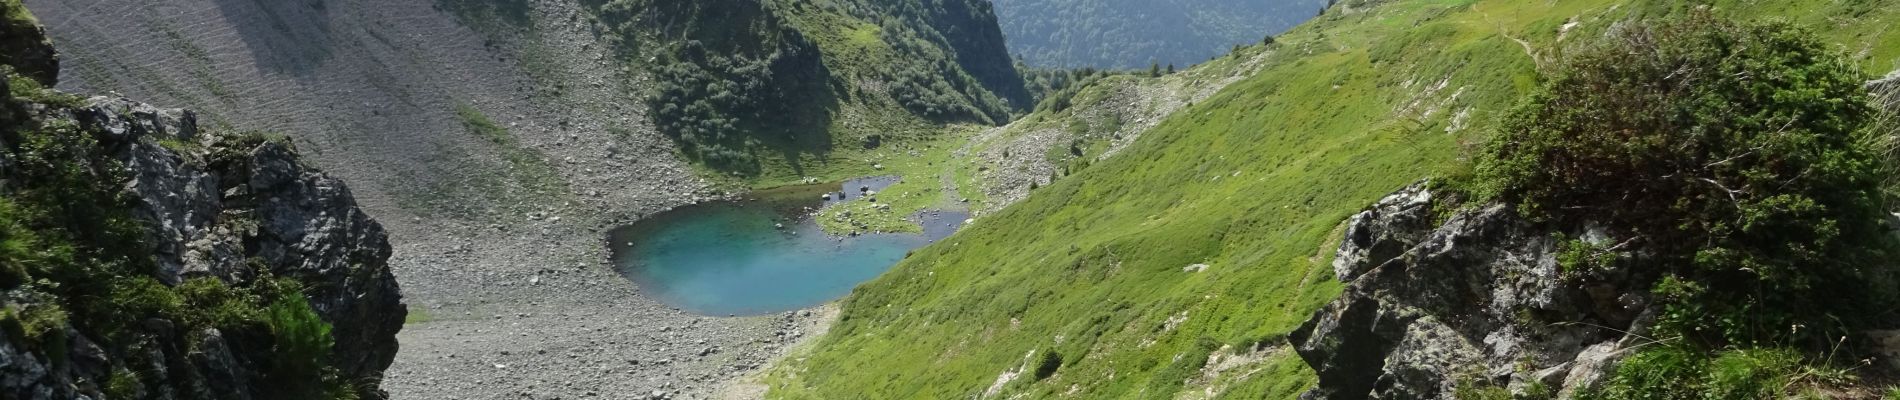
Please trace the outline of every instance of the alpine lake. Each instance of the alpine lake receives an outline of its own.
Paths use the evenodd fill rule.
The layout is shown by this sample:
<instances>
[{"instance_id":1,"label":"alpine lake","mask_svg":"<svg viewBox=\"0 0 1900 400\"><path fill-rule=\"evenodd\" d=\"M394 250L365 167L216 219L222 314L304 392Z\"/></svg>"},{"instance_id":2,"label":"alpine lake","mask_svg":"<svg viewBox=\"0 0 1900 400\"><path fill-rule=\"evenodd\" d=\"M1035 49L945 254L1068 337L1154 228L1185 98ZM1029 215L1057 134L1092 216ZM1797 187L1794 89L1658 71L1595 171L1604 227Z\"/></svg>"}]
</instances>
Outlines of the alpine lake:
<instances>
[{"instance_id":1,"label":"alpine lake","mask_svg":"<svg viewBox=\"0 0 1900 400\"><path fill-rule=\"evenodd\" d=\"M903 259L909 251L949 236L968 218L968 212L926 210L910 216L924 228L922 234L874 233L851 236L827 235L812 217L821 207L845 201L857 201L898 181L896 177L870 177L837 183L784 187L754 192L740 200L707 202L672 209L609 232L611 259L620 273L635 282L644 293L681 310L711 316L763 315L813 307L845 296L858 284L873 279Z\"/></svg>"}]
</instances>

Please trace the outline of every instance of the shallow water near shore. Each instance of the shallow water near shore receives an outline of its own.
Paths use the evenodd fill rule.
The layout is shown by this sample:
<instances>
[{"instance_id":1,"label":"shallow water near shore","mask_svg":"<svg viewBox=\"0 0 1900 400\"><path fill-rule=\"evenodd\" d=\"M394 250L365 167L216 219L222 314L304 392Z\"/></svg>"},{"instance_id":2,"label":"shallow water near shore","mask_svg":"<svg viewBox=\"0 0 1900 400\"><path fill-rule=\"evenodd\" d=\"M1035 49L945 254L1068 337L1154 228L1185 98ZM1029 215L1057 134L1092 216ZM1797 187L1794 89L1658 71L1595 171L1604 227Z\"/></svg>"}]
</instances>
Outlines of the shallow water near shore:
<instances>
[{"instance_id":1,"label":"shallow water near shore","mask_svg":"<svg viewBox=\"0 0 1900 400\"><path fill-rule=\"evenodd\" d=\"M853 237L826 236L810 216L817 208L837 200L841 190L856 200L864 186L876 191L896 181L892 178L868 178L839 183L781 188L754 193L745 200L702 203L668 211L610 232L609 237L614 265L645 292L670 305L691 312L708 315L758 315L802 309L842 297L858 284L878 276L903 258L907 252L949 236L969 215L958 211L925 211L912 217L924 225L924 234L870 234Z\"/></svg>"}]
</instances>

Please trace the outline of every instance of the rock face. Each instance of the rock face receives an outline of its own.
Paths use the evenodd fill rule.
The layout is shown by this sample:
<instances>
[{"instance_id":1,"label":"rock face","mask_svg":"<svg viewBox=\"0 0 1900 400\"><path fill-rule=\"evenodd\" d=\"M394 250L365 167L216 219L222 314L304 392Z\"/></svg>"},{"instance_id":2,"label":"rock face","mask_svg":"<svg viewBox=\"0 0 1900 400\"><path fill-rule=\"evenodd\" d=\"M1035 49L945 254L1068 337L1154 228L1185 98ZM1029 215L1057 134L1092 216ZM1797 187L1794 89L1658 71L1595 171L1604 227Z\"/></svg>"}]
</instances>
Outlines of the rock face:
<instances>
[{"instance_id":1,"label":"rock face","mask_svg":"<svg viewBox=\"0 0 1900 400\"><path fill-rule=\"evenodd\" d=\"M1444 203L1422 183L1397 192L1352 219L1334 264L1338 278L1349 284L1345 292L1289 336L1299 355L1319 373L1319 386L1302 396L1307 399L1420 399L1453 397L1458 388L1507 388L1515 392L1569 393L1595 383L1631 340L1645 328L1647 300L1633 278L1581 280L1563 278L1558 256L1562 243L1550 233L1517 217L1507 206L1495 205L1464 209L1434 224ZM1603 240L1587 230L1574 237Z\"/></svg>"},{"instance_id":2,"label":"rock face","mask_svg":"<svg viewBox=\"0 0 1900 400\"><path fill-rule=\"evenodd\" d=\"M1900 114L1900 70L1896 70L1883 78L1868 82L1866 86L1873 96L1875 104L1884 108L1891 114Z\"/></svg>"},{"instance_id":3,"label":"rock face","mask_svg":"<svg viewBox=\"0 0 1900 400\"><path fill-rule=\"evenodd\" d=\"M357 384L359 398L383 398L377 384L396 353L395 336L407 315L397 284L386 263L392 252L382 227L358 209L346 185L299 162L295 153L281 141L256 136L210 135L199 132L196 116L189 111L158 108L124 99L97 97L73 109L37 106L38 120L73 124L97 139L96 157L108 158L125 168L124 188L132 201L131 216L148 230L144 243L152 247L158 281L171 286L192 278L216 278L238 289L259 283L263 276L296 280L319 317L331 325L334 342L329 361L343 380ZM0 331L0 397L24 399L98 398L101 383L116 377L108 357L124 357L161 385L141 392L140 398L263 398L273 392L259 387L264 369L277 354L252 332L221 332L217 329L190 330L178 321L153 318L133 327L64 326L67 349L50 349ZM108 334L131 335L143 354L111 355L94 344ZM53 300L18 290L5 299L9 309Z\"/></svg>"},{"instance_id":4,"label":"rock face","mask_svg":"<svg viewBox=\"0 0 1900 400\"><path fill-rule=\"evenodd\" d=\"M118 150L113 156L133 173L127 186L138 198L133 214L152 228L148 243L156 246L160 280L171 285L192 277L216 277L229 282L242 282L264 272L301 281L316 311L334 326L338 364L345 376L375 378L391 363L397 348L394 338L406 315L397 284L386 263L392 252L383 228L359 209L344 182L304 166L284 141L221 137L199 137L195 115L191 111L157 108L125 99L95 98L75 115L82 127L106 134L101 143ZM225 160L195 160L208 154L181 154L157 143L162 139L213 146L222 141L236 141L244 158Z\"/></svg>"}]
</instances>

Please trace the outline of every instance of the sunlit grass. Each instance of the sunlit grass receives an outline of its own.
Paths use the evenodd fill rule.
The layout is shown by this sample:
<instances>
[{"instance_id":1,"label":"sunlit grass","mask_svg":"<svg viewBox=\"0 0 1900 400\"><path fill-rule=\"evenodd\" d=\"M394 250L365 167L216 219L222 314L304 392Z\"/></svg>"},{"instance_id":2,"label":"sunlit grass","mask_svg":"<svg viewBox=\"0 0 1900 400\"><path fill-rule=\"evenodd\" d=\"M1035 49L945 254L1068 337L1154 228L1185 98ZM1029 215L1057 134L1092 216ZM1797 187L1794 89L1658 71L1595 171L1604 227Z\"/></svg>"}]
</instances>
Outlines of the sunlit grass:
<instances>
[{"instance_id":1,"label":"sunlit grass","mask_svg":"<svg viewBox=\"0 0 1900 400\"><path fill-rule=\"evenodd\" d=\"M1169 118L1119 155L1040 189L1017 205L985 217L958 235L922 250L843 301L843 318L815 347L776 367L773 396L789 398L967 398L984 393L1005 371L1024 367L1026 353L1059 352L1063 365L1044 380L1025 375L1001 387L1002 397L1167 398L1212 387L1220 397L1289 399L1313 383L1312 373L1279 341L1340 290L1327 264L1340 221L1379 197L1418 179L1457 170L1470 147L1487 139L1494 118L1537 84L1538 60L1560 56L1563 36L1599 34L1615 21L1667 12L1669 2L1564 1L1552 2L1403 0L1347 13L1332 13L1280 37L1276 53L1256 74ZM1873 72L1890 68L1900 36L1881 25L1900 8L1880 2L1816 2L1719 2L1718 8L1743 16L1775 15L1815 25L1847 48L1869 49L1855 58ZM1200 379L1208 355L1221 350L1230 354L1266 347L1261 359L1210 381ZM1841 15L1855 4L1872 6L1852 21ZM1183 272L1190 264L1208 264L1205 272ZM954 180L968 181L969 171L959 171Z\"/></svg>"}]
</instances>

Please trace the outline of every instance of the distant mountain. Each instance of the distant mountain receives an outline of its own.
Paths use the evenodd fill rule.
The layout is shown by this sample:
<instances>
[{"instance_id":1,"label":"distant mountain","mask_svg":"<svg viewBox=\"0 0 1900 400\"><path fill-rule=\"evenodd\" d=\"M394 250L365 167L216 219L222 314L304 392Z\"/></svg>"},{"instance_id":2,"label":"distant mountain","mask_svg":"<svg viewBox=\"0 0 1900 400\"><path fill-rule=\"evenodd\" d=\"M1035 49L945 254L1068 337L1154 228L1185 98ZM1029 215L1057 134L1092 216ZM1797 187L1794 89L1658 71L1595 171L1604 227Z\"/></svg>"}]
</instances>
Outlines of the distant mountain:
<instances>
[{"instance_id":1,"label":"distant mountain","mask_svg":"<svg viewBox=\"0 0 1900 400\"><path fill-rule=\"evenodd\" d=\"M1326 0L994 0L994 5L1012 53L1034 66L1056 67L1141 68L1153 63L1191 65L1228 52L1233 45L1258 42L1266 35L1280 33L1316 15L1326 4Z\"/></svg>"}]
</instances>

